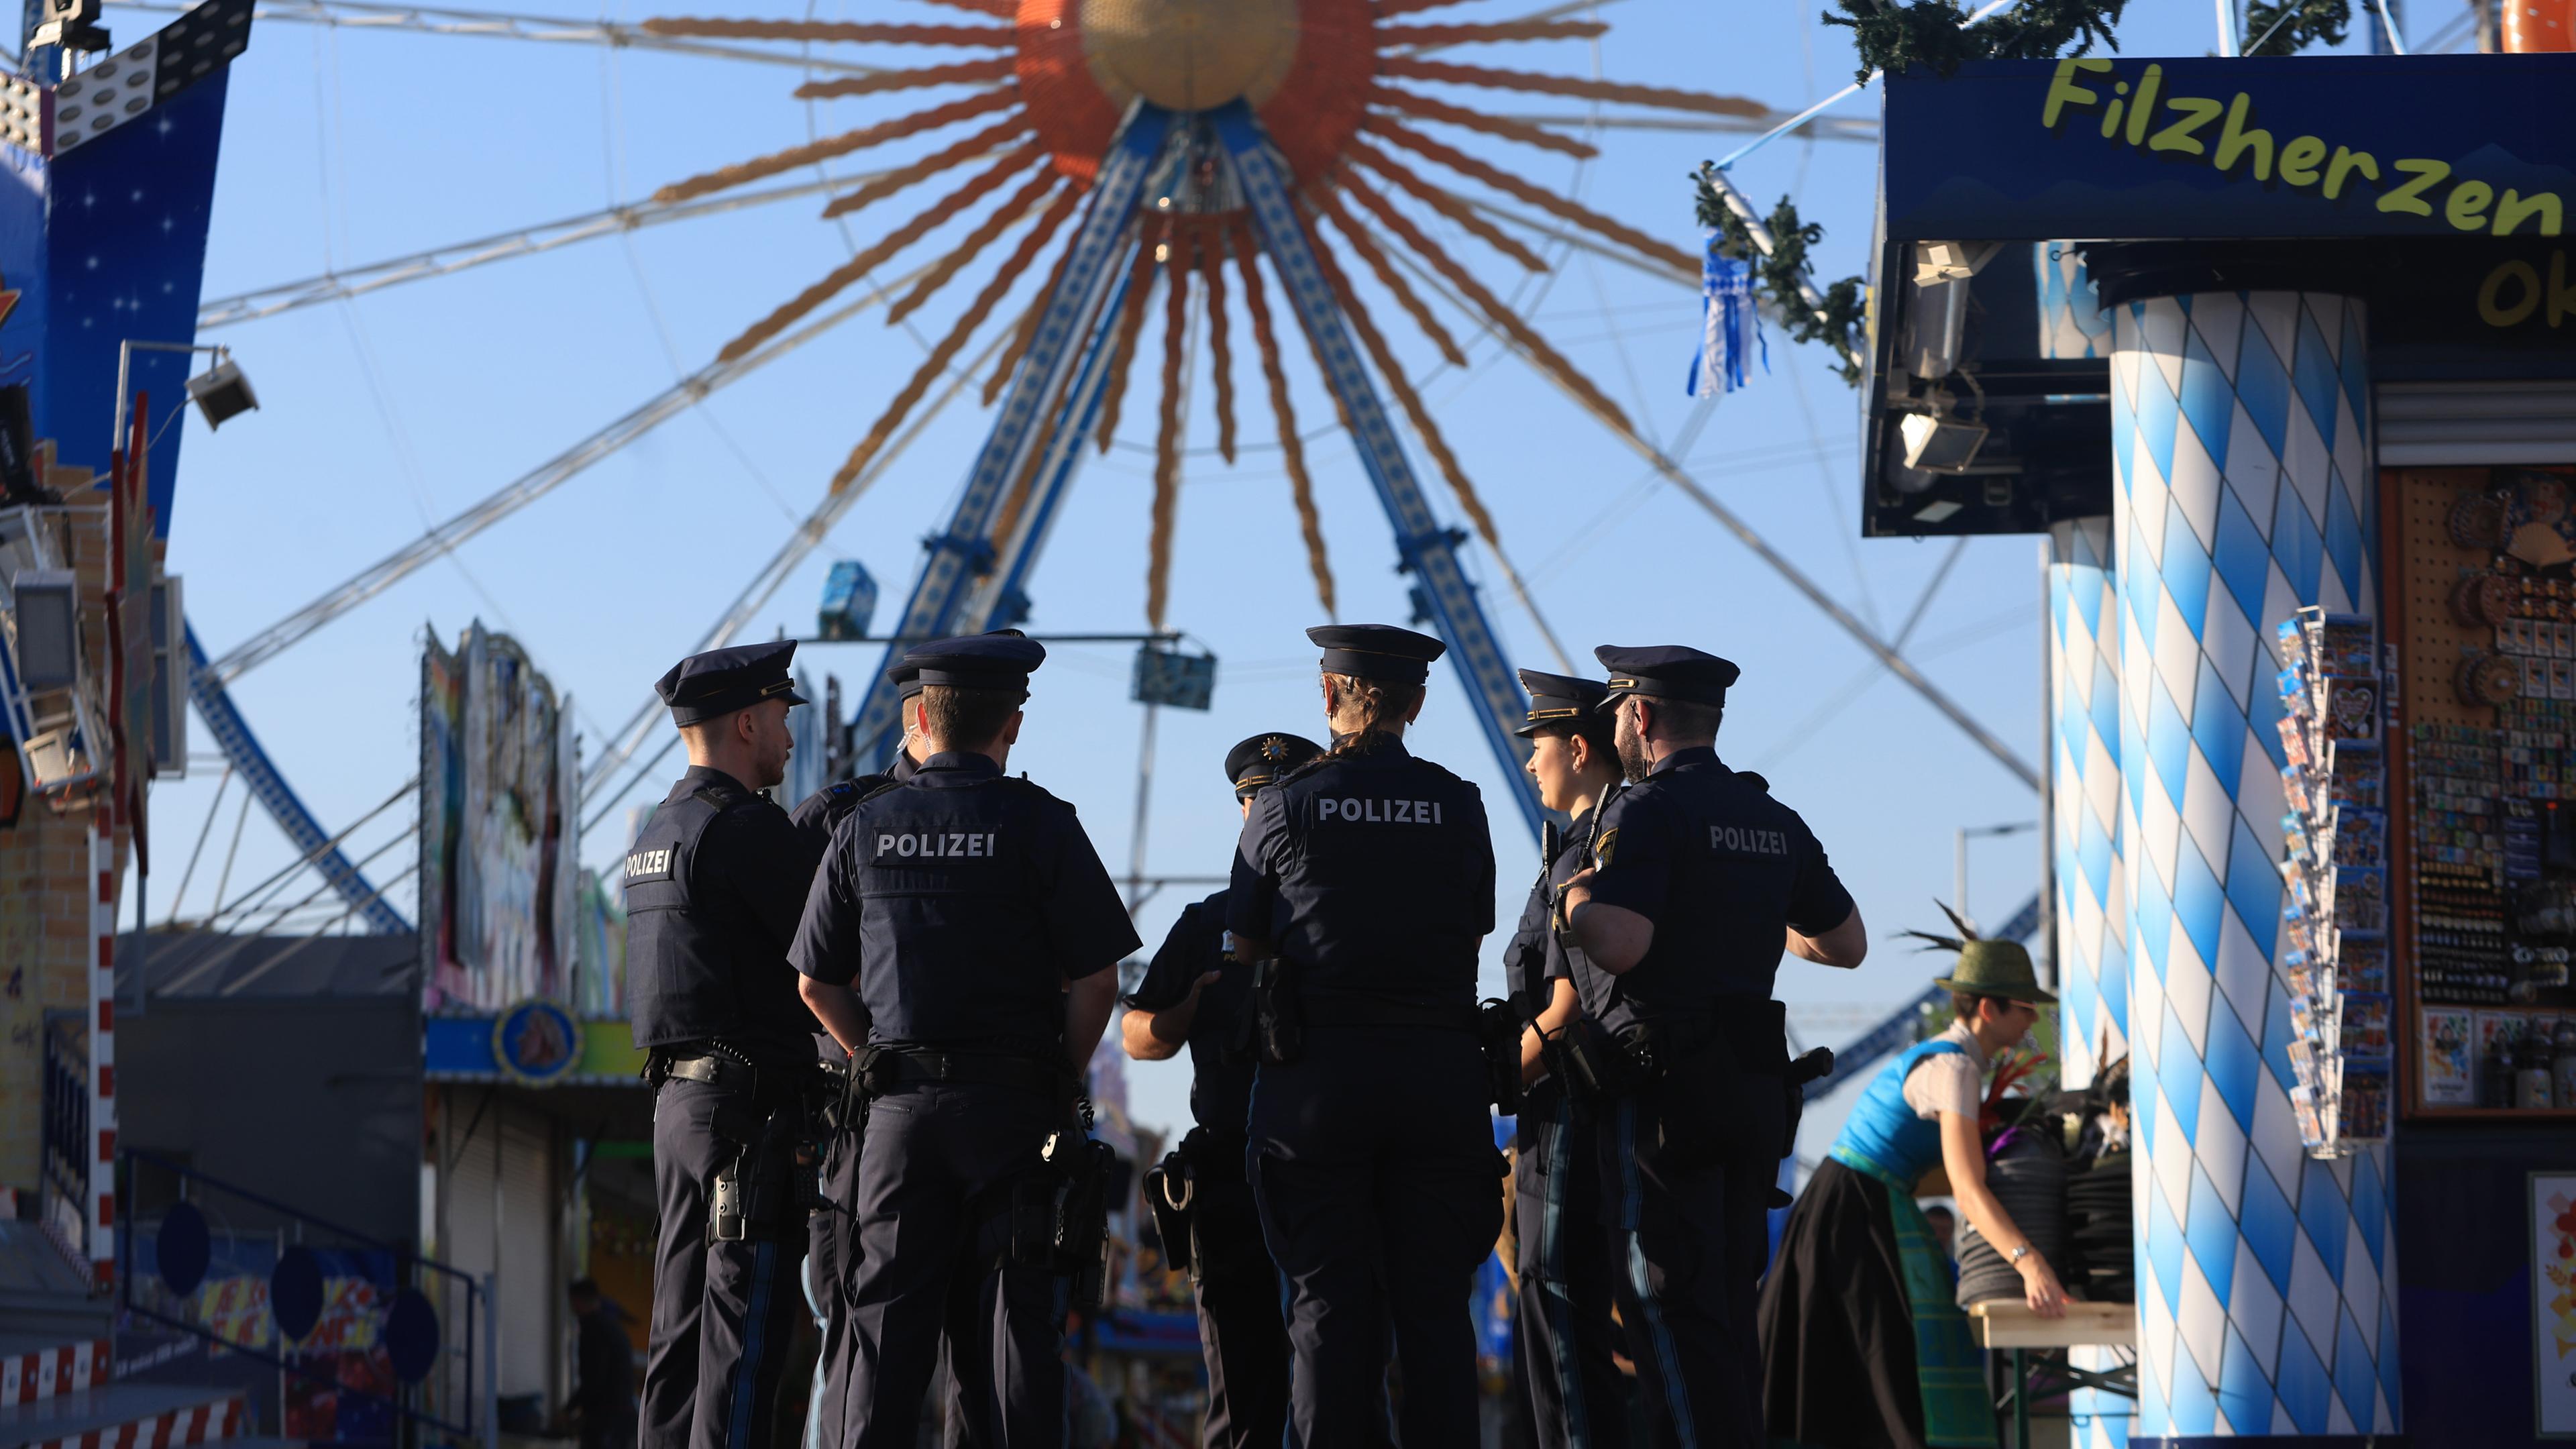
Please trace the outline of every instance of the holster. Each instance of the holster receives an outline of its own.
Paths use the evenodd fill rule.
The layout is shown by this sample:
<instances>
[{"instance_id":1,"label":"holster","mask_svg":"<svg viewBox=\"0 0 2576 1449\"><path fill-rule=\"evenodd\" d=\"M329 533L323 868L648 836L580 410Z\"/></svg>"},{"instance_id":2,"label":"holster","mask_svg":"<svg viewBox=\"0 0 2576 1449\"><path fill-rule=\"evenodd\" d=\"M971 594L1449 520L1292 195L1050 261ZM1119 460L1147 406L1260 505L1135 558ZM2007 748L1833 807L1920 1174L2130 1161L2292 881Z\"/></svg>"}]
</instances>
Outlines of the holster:
<instances>
[{"instance_id":1,"label":"holster","mask_svg":"<svg viewBox=\"0 0 2576 1449\"><path fill-rule=\"evenodd\" d=\"M1570 1098L1587 1107L1596 1107L1611 1099L1631 1093L1644 1084L1633 1059L1596 1019L1579 1015L1559 1031L1543 1036L1542 1049L1551 1073L1563 1084Z\"/></svg>"},{"instance_id":2,"label":"holster","mask_svg":"<svg viewBox=\"0 0 2576 1449\"><path fill-rule=\"evenodd\" d=\"M1292 968L1286 959L1273 956L1253 963L1252 1002L1253 1045L1260 1062L1271 1065L1291 1065L1302 1057L1303 1022L1298 1010Z\"/></svg>"},{"instance_id":3,"label":"holster","mask_svg":"<svg viewBox=\"0 0 2576 1449\"><path fill-rule=\"evenodd\" d=\"M1787 1081L1785 1008L1773 1001L1739 1008L1722 1006L1708 1019L1639 1024L1623 1038L1652 1084L1648 1088L1658 1119L1660 1166L1670 1172L1689 1172L1770 1143L1754 1141L1756 1115L1769 1115L1748 1097L1758 1084Z\"/></svg>"},{"instance_id":4,"label":"holster","mask_svg":"<svg viewBox=\"0 0 2576 1449\"><path fill-rule=\"evenodd\" d=\"M708 1185L709 1203L708 1242L781 1241L803 1237L806 1208L819 1197L818 1163L800 1162L796 1148L803 1124L802 1104L785 1103L764 1114L752 1101L738 1100L719 1106L712 1124L718 1141L731 1148Z\"/></svg>"},{"instance_id":5,"label":"holster","mask_svg":"<svg viewBox=\"0 0 2576 1449\"><path fill-rule=\"evenodd\" d=\"M1479 1005L1476 1020L1476 1033L1488 1078L1490 1099L1498 1113L1510 1117L1520 1110L1524 1085L1521 1071L1520 1040L1528 1019L1513 1003L1500 999L1487 999Z\"/></svg>"},{"instance_id":6,"label":"holster","mask_svg":"<svg viewBox=\"0 0 2576 1449\"><path fill-rule=\"evenodd\" d=\"M1182 1150L1175 1149L1144 1175L1145 1199L1162 1246L1166 1266L1186 1272L1192 1265L1192 1216L1196 1193L1189 1160Z\"/></svg>"},{"instance_id":7,"label":"holster","mask_svg":"<svg viewBox=\"0 0 2576 1449\"><path fill-rule=\"evenodd\" d=\"M1106 1144L1077 1133L1059 1132L1050 1137L1044 1154L1057 1179L1052 1204L1050 1242L1053 1271L1070 1279L1070 1305L1078 1311L1096 1310L1106 1299L1109 1267L1108 1197L1115 1160L1114 1150Z\"/></svg>"}]
</instances>

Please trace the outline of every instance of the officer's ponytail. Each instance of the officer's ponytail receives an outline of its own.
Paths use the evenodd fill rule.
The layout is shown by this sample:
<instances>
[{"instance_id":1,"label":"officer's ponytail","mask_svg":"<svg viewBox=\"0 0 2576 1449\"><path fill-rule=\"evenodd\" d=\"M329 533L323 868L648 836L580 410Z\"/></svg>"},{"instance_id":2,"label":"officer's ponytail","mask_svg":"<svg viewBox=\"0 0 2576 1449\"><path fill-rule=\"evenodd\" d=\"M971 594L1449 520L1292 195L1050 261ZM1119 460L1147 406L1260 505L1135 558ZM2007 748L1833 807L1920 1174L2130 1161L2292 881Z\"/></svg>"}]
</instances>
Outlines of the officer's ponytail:
<instances>
[{"instance_id":1,"label":"officer's ponytail","mask_svg":"<svg viewBox=\"0 0 2576 1449\"><path fill-rule=\"evenodd\" d=\"M1329 759L1369 753L1391 735L1380 727L1387 721L1401 722L1417 708L1425 692L1422 685L1394 683L1329 672L1322 676L1340 702L1345 713L1335 715L1330 722L1338 737L1322 758ZM1350 712L1359 716L1358 728L1347 732L1341 727Z\"/></svg>"}]
</instances>

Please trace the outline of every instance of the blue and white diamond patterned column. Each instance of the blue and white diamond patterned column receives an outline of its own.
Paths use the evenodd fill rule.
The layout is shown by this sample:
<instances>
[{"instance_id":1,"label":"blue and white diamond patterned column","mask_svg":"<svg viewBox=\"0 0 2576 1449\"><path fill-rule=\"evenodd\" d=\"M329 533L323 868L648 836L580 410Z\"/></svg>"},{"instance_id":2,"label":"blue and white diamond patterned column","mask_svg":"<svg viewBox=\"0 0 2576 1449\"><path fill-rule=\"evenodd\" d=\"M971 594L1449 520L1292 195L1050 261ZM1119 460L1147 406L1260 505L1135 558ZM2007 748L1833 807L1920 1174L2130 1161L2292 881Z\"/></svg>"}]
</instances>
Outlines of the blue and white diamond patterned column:
<instances>
[{"instance_id":1,"label":"blue and white diamond patterned column","mask_svg":"<svg viewBox=\"0 0 2576 1449\"><path fill-rule=\"evenodd\" d=\"M2054 763L2051 817L2057 896L2055 917L2061 994L2060 1038L2067 1086L2081 1086L2128 1051L2127 879L2122 857L2118 591L2111 563L2109 519L2095 518L2057 524L2051 529L2048 581Z\"/></svg>"},{"instance_id":2,"label":"blue and white diamond patterned column","mask_svg":"<svg viewBox=\"0 0 2576 1449\"><path fill-rule=\"evenodd\" d=\"M2362 304L2332 294L2210 293L2125 303L2113 310L2114 549L2121 597L2119 750L2129 903L2141 1399L2138 1435L2385 1434L2400 1425L2393 1247L2384 1148L2330 1163L2305 1157L2290 1106L2289 1007L2274 967L2280 932L2283 795L2270 636L2297 606L2375 613L2375 501Z\"/></svg>"}]
</instances>

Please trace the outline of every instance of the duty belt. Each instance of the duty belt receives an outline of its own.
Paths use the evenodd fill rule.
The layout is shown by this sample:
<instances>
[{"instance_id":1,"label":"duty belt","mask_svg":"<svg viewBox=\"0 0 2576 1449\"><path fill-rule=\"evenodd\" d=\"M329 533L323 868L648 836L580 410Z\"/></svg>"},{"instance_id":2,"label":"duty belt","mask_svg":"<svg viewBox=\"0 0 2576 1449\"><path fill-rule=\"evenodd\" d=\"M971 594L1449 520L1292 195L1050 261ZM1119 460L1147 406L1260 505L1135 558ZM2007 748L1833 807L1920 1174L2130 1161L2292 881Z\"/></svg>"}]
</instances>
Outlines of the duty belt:
<instances>
[{"instance_id":1,"label":"duty belt","mask_svg":"<svg viewBox=\"0 0 2576 1449\"><path fill-rule=\"evenodd\" d=\"M1473 1033L1478 1023L1473 1007L1447 1007L1427 1004L1398 1002L1363 994L1307 990L1297 996L1297 1012L1305 1027L1398 1027L1444 1029Z\"/></svg>"},{"instance_id":2,"label":"duty belt","mask_svg":"<svg viewBox=\"0 0 2576 1449\"><path fill-rule=\"evenodd\" d=\"M1071 1084L1070 1074L1062 1065L1026 1056L944 1051L935 1049L908 1047L877 1050L864 1068L874 1091L893 1086L938 1083L996 1084L1050 1093L1065 1091Z\"/></svg>"}]
</instances>

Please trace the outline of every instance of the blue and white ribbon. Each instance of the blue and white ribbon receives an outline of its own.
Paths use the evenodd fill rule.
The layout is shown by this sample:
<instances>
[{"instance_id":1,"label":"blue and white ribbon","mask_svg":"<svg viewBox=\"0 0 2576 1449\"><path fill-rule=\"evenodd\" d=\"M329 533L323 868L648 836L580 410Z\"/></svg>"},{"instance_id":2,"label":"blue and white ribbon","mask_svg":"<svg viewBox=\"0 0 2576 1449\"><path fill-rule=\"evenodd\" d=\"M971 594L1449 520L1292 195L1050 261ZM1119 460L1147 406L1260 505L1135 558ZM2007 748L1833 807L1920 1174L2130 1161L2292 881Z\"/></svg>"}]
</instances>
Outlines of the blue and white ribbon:
<instances>
[{"instance_id":1,"label":"blue and white ribbon","mask_svg":"<svg viewBox=\"0 0 2576 1449\"><path fill-rule=\"evenodd\" d=\"M1749 358L1759 355L1764 371L1768 371L1767 342L1762 335L1752 289L1751 263L1723 256L1717 247L1722 234L1715 229L1705 229L1703 243L1703 328L1686 380L1686 396L1699 397L1707 380L1714 380L1727 393L1747 385Z\"/></svg>"}]
</instances>

